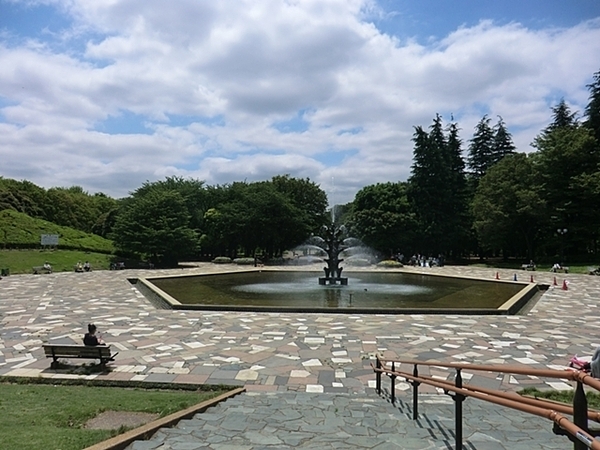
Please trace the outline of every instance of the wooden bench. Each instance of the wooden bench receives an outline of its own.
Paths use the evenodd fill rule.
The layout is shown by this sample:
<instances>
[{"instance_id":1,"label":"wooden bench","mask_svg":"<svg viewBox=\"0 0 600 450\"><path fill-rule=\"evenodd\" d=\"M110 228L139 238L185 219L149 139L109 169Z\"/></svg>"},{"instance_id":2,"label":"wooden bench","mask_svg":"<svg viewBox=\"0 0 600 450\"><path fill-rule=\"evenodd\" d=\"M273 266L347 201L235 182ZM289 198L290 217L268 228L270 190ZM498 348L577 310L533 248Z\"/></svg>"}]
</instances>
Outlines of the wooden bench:
<instances>
[{"instance_id":1,"label":"wooden bench","mask_svg":"<svg viewBox=\"0 0 600 450\"><path fill-rule=\"evenodd\" d=\"M522 264L521 269L524 270L529 270L534 271L536 270L536 266L535 265L527 264Z\"/></svg>"},{"instance_id":2,"label":"wooden bench","mask_svg":"<svg viewBox=\"0 0 600 450\"><path fill-rule=\"evenodd\" d=\"M569 271L569 267L561 267L559 268L551 268L551 271L555 273L559 272L564 273L568 273Z\"/></svg>"},{"instance_id":3,"label":"wooden bench","mask_svg":"<svg viewBox=\"0 0 600 450\"><path fill-rule=\"evenodd\" d=\"M58 368L58 358L98 359L102 365L114 360L115 355L117 354L111 355L110 345L93 346L75 345L42 344L46 357L54 358L50 368Z\"/></svg>"},{"instance_id":4,"label":"wooden bench","mask_svg":"<svg viewBox=\"0 0 600 450\"><path fill-rule=\"evenodd\" d=\"M45 268L44 266L35 266L32 268L34 274L40 274L44 273L49 274L47 273L52 273L52 269Z\"/></svg>"}]
</instances>

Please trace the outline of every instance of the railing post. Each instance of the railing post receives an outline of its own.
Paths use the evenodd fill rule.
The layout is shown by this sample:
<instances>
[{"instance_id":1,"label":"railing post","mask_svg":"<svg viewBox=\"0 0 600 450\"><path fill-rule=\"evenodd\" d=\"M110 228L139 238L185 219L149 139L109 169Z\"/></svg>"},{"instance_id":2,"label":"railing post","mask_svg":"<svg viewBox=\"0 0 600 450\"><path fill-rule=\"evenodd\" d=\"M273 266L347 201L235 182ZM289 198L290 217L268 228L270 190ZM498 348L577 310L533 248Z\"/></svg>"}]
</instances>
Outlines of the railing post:
<instances>
[{"instance_id":1,"label":"railing post","mask_svg":"<svg viewBox=\"0 0 600 450\"><path fill-rule=\"evenodd\" d=\"M396 375L392 372L395 372L395 363L396 362L392 361L392 369L391 367L392 373L390 377L391 379L391 391L390 389L391 395L391 401L392 405L395 404L395 383Z\"/></svg>"},{"instance_id":2,"label":"railing post","mask_svg":"<svg viewBox=\"0 0 600 450\"><path fill-rule=\"evenodd\" d=\"M573 423L583 430L588 431L588 410L587 399L584 391L582 382L578 380L573 399ZM588 448L586 444L575 437L574 441L574 450L584 450Z\"/></svg>"},{"instance_id":3,"label":"railing post","mask_svg":"<svg viewBox=\"0 0 600 450\"><path fill-rule=\"evenodd\" d=\"M413 387L413 420L417 420L418 418L418 388L420 384L420 382L413 380L411 383ZM413 375L414 377L418 377L418 368L417 364L415 364L413 370Z\"/></svg>"},{"instance_id":4,"label":"railing post","mask_svg":"<svg viewBox=\"0 0 600 450\"><path fill-rule=\"evenodd\" d=\"M455 402L455 450L463 450L463 438L462 415L463 415L462 408L462 404L465 398L465 396L457 392L452 397ZM455 384L456 388L463 388L462 381L461 369L457 367L456 371L456 375Z\"/></svg>"},{"instance_id":5,"label":"railing post","mask_svg":"<svg viewBox=\"0 0 600 450\"><path fill-rule=\"evenodd\" d=\"M381 371L380 371L382 367L379 357L377 357L376 360L376 370L377 368L376 375L376 390L378 395L381 395Z\"/></svg>"}]
</instances>

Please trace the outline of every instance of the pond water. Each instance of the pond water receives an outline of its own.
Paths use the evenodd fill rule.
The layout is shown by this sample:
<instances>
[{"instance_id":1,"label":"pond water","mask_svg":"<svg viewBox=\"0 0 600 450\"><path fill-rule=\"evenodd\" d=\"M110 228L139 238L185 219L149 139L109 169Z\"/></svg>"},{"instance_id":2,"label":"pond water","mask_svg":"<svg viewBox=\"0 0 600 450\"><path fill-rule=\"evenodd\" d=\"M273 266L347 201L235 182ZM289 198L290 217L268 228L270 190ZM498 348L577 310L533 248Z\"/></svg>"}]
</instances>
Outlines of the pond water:
<instances>
[{"instance_id":1,"label":"pond water","mask_svg":"<svg viewBox=\"0 0 600 450\"><path fill-rule=\"evenodd\" d=\"M185 305L196 305L205 309L218 306L230 307L234 309L254 308L297 309L322 309L391 310L400 309L423 310L442 309L446 310L477 309L495 310L524 288L523 284L392 272L355 272L343 273L349 277L347 286L323 286L318 284L319 272L265 271L149 279L150 282Z\"/></svg>"}]
</instances>

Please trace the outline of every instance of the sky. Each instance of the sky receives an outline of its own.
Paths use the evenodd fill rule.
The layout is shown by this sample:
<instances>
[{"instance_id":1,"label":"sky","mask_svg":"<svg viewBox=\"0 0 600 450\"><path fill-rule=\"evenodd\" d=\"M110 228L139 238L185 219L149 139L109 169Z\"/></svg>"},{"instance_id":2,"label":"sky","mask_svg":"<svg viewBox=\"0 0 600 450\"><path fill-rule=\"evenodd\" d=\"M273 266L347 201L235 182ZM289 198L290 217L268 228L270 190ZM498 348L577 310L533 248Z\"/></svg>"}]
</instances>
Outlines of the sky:
<instances>
[{"instance_id":1,"label":"sky","mask_svg":"<svg viewBox=\"0 0 600 450\"><path fill-rule=\"evenodd\" d=\"M174 176L203 180L208 185L267 180L278 174L310 179L327 192L331 204L349 203L360 188L377 183L407 181L411 171L414 126L429 127L438 113L447 125L453 118L459 125L465 153L475 126L486 113L494 124L502 117L519 152L532 152L531 142L551 120L552 109L562 98L581 118L590 95L586 86L600 69L600 1L596 0L454 0L221 0L217 1L185 0L0 0L0 177L30 181L45 188L79 186L91 194L101 192L117 199L128 195L144 184Z\"/></svg>"}]
</instances>

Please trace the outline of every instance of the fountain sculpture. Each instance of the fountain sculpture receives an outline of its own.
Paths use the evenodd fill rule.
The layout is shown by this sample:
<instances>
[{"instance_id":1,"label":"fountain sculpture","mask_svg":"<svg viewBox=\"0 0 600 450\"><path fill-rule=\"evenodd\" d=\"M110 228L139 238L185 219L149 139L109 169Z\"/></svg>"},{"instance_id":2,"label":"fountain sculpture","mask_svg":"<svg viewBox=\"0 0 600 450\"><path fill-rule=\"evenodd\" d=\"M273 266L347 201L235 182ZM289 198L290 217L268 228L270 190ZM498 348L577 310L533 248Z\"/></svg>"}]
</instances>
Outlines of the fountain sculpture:
<instances>
[{"instance_id":1,"label":"fountain sculpture","mask_svg":"<svg viewBox=\"0 0 600 450\"><path fill-rule=\"evenodd\" d=\"M323 233L325 237L313 237L312 242L326 252L327 256L324 260L328 265L324 268L325 276L318 279L320 285L338 285L348 285L348 277L341 277L343 268L339 266L343 259L340 259L340 253L348 247L344 240L345 226L338 227L334 224L323 227Z\"/></svg>"}]
</instances>

